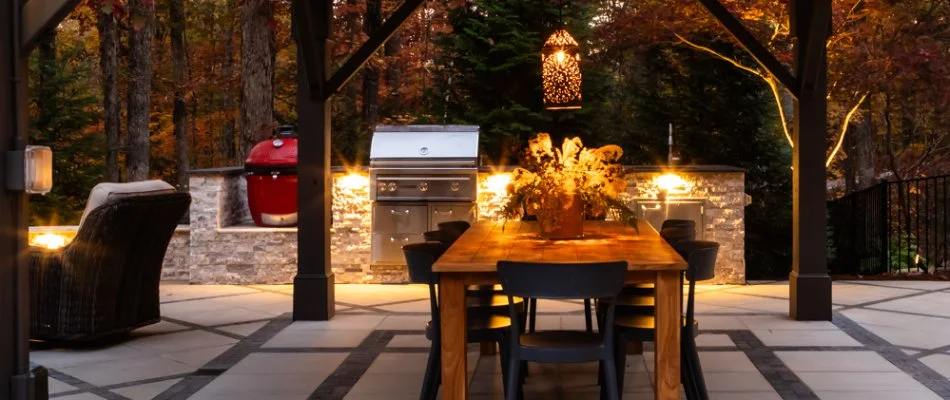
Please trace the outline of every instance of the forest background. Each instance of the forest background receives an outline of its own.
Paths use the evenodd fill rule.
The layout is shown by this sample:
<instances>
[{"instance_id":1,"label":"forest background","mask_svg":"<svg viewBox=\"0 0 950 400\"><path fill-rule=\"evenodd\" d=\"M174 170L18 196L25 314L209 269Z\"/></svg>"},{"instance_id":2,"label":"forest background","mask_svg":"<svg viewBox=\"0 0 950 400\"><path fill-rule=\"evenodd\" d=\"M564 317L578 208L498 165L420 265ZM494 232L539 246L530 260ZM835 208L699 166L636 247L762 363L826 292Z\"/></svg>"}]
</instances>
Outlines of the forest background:
<instances>
[{"instance_id":1,"label":"forest background","mask_svg":"<svg viewBox=\"0 0 950 400\"><path fill-rule=\"evenodd\" d=\"M791 132L792 98L778 82L749 58L695 0L428 0L333 100L332 140L334 165L365 165L373 126L380 124L479 124L484 164L512 164L527 138L538 132L551 132L555 137L580 136L587 145L620 144L626 164L664 164L667 154L667 124L674 124L677 153L682 164L726 164L748 169L746 192L753 198L746 210L747 265L749 278L784 276L791 263ZM32 225L77 224L90 189L98 182L161 178L187 191L187 170L240 165L252 144L271 136L279 125L295 125L296 55L288 0L86 0L55 31L42 39L30 62L30 143L51 146L55 153L54 192L31 198ZM829 88L828 173L829 199L888 180L947 174L950 162L950 0L833 0L833 22L829 38ZM541 103L540 48L546 36L565 25L581 44L584 106L580 111L544 111ZM333 64L338 67L384 20L398 0L334 0ZM784 0L722 0L724 4L784 63L790 63L793 41Z\"/></svg>"}]
</instances>

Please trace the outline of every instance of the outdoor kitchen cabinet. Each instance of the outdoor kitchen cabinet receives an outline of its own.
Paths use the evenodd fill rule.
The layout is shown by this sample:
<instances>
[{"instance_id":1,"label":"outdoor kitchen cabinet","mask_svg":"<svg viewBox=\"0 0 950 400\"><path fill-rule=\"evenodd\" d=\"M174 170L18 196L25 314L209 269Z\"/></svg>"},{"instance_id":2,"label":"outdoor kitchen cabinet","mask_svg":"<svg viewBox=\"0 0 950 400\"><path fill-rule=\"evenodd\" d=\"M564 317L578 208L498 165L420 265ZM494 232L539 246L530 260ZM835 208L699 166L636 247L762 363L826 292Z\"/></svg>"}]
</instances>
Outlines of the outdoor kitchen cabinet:
<instances>
[{"instance_id":1,"label":"outdoor kitchen cabinet","mask_svg":"<svg viewBox=\"0 0 950 400\"><path fill-rule=\"evenodd\" d=\"M460 220L474 222L477 193L478 163L478 126L423 125L393 126L381 125L376 127L371 145L370 158L370 195L373 205L371 248L371 264L404 265L403 245L424 241L423 232L437 229L440 222Z\"/></svg>"},{"instance_id":2,"label":"outdoor kitchen cabinet","mask_svg":"<svg viewBox=\"0 0 950 400\"><path fill-rule=\"evenodd\" d=\"M693 220L696 225L696 240L705 240L705 199L685 198L683 199L668 199L664 200L654 199L634 199L635 210L638 218L644 220L656 229L659 230L664 220L674 219Z\"/></svg>"}]
</instances>

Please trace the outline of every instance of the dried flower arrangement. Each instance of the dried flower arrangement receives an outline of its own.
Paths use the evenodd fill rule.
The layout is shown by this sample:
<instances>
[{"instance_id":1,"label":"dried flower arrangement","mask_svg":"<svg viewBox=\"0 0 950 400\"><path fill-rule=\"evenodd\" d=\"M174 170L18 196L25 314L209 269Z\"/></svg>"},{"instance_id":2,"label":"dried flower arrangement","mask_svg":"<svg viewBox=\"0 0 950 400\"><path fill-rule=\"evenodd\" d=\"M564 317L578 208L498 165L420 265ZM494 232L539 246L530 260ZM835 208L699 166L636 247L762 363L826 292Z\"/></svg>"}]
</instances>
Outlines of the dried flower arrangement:
<instances>
[{"instance_id":1,"label":"dried flower arrangement","mask_svg":"<svg viewBox=\"0 0 950 400\"><path fill-rule=\"evenodd\" d=\"M522 167L515 170L508 188L509 198L503 209L506 220L519 219L525 214L536 216L542 227L542 236L547 231L556 231L566 225L582 224L585 215L596 217L605 216L609 211L613 218L636 228L636 215L619 198L627 187L623 168L619 161L623 153L619 146L609 145L594 149L585 148L579 138L565 139L561 148L554 148L549 134L541 133L529 141L529 145L522 157L521 163ZM563 235L555 233L556 239ZM580 222L575 221L579 214Z\"/></svg>"}]
</instances>

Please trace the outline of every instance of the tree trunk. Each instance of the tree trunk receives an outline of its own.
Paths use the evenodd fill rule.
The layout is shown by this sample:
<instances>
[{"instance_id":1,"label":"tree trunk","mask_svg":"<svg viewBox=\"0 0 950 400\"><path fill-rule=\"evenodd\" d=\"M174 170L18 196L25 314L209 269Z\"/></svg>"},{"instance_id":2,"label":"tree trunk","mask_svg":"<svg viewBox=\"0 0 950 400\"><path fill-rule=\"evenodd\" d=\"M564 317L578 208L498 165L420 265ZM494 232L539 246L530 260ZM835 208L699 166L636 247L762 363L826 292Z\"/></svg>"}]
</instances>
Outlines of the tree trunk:
<instances>
[{"instance_id":1,"label":"tree trunk","mask_svg":"<svg viewBox=\"0 0 950 400\"><path fill-rule=\"evenodd\" d=\"M389 92L387 100L395 105L401 103L401 99L399 95L399 91L401 87L403 70L403 63L397 58L402 48L402 38L400 33L396 31L385 44L384 51L387 63L387 67L385 75L386 82Z\"/></svg>"},{"instance_id":2,"label":"tree trunk","mask_svg":"<svg viewBox=\"0 0 950 400\"><path fill-rule=\"evenodd\" d=\"M187 111L186 113L185 94L187 77L186 70L185 35L185 13L183 0L171 0L169 4L169 23L171 27L171 45L173 69L174 91L173 120L177 161L176 165L178 190L185 191L189 190L189 146L186 125Z\"/></svg>"},{"instance_id":3,"label":"tree trunk","mask_svg":"<svg viewBox=\"0 0 950 400\"><path fill-rule=\"evenodd\" d=\"M849 153L849 158L854 157L854 162L856 185L856 190L861 190L873 186L876 182L876 173L875 168L876 164L874 147L874 127L869 113L853 124L851 133L854 139L854 147Z\"/></svg>"},{"instance_id":4,"label":"tree trunk","mask_svg":"<svg viewBox=\"0 0 950 400\"><path fill-rule=\"evenodd\" d=\"M150 151L149 132L152 68L151 52L154 21L154 0L130 0L128 3L131 14L132 28L129 40L129 70L128 109L128 150L126 160L127 181L141 181L149 178L149 159Z\"/></svg>"},{"instance_id":5,"label":"tree trunk","mask_svg":"<svg viewBox=\"0 0 950 400\"><path fill-rule=\"evenodd\" d=\"M363 70L362 98L363 102L362 115L364 124L368 126L375 124L378 116L378 96L380 72L371 58ZM363 20L363 30L367 35L371 35L378 30L382 22L381 0L367 0L367 6L365 18Z\"/></svg>"},{"instance_id":6,"label":"tree trunk","mask_svg":"<svg viewBox=\"0 0 950 400\"><path fill-rule=\"evenodd\" d=\"M119 148L120 108L118 93L118 48L119 40L115 17L112 12L106 13L100 10L97 14L98 22L100 65L102 77L102 83L104 122L104 129L106 138L106 179L111 182L119 182L120 178L118 159Z\"/></svg>"},{"instance_id":7,"label":"tree trunk","mask_svg":"<svg viewBox=\"0 0 950 400\"><path fill-rule=\"evenodd\" d=\"M271 136L273 125L273 86L274 68L273 33L271 29L273 14L271 0L244 0L242 8L241 83L241 127L244 157L248 154L252 145Z\"/></svg>"},{"instance_id":8,"label":"tree trunk","mask_svg":"<svg viewBox=\"0 0 950 400\"><path fill-rule=\"evenodd\" d=\"M234 115L233 87L231 83L234 77L233 71L233 67L235 59L234 54L234 21L230 12L226 13L226 28L224 32L225 38L225 58L222 70L224 88L223 105L225 112L225 120L222 132L222 145L227 164L233 163L237 157L235 134L236 125ZM229 11L234 7L234 0L229 0L227 3Z\"/></svg>"}]
</instances>

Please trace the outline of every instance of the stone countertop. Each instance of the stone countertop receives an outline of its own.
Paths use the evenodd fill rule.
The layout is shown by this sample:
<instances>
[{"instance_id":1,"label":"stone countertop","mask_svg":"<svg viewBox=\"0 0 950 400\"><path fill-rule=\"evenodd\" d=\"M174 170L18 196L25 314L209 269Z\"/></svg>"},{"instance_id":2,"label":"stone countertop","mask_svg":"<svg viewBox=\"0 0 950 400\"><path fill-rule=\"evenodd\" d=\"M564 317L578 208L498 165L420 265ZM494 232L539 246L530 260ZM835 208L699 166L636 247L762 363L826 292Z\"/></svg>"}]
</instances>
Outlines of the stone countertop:
<instances>
[{"instance_id":1,"label":"stone countertop","mask_svg":"<svg viewBox=\"0 0 950 400\"><path fill-rule=\"evenodd\" d=\"M722 165L678 165L671 168L665 165L624 165L626 172L661 172L669 170L683 172L709 172L713 173L734 172L746 172L745 169L732 166ZM193 176L212 175L240 175L244 173L244 166L233 166L231 167L224 167L192 170L188 172ZM517 165L505 165L501 166L479 166L479 172L510 172L517 168ZM363 172L368 171L368 167L362 166L334 166L330 169L335 173L350 172Z\"/></svg>"}]
</instances>

